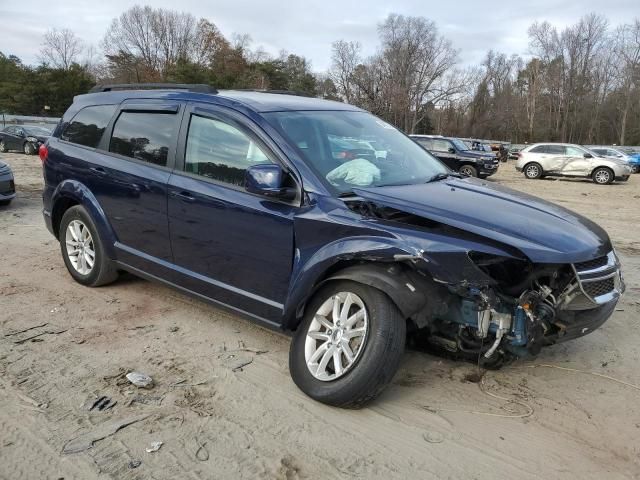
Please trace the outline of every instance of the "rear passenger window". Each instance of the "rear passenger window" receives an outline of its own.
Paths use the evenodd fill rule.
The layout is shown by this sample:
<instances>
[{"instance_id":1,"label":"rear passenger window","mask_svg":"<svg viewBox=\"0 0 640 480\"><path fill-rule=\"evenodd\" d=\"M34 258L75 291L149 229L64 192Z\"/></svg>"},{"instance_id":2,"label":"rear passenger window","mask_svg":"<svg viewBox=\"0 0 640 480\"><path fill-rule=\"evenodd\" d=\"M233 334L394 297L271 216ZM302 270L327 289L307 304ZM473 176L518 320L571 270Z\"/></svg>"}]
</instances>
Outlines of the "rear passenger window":
<instances>
[{"instance_id":1,"label":"rear passenger window","mask_svg":"<svg viewBox=\"0 0 640 480\"><path fill-rule=\"evenodd\" d=\"M191 119L187 139L185 159L185 171L223 182L239 186L243 186L245 170L252 165L273 163L254 141L244 133L232 125L214 119L193 115Z\"/></svg>"},{"instance_id":2,"label":"rear passenger window","mask_svg":"<svg viewBox=\"0 0 640 480\"><path fill-rule=\"evenodd\" d=\"M60 138L65 141L94 148L98 146L104 131L110 120L115 110L115 105L98 105L86 107L79 111L63 131Z\"/></svg>"},{"instance_id":3,"label":"rear passenger window","mask_svg":"<svg viewBox=\"0 0 640 480\"><path fill-rule=\"evenodd\" d=\"M554 155L566 155L567 153L566 154L567 151L565 147L560 145L548 145L547 148L547 153Z\"/></svg>"},{"instance_id":4,"label":"rear passenger window","mask_svg":"<svg viewBox=\"0 0 640 480\"><path fill-rule=\"evenodd\" d=\"M131 112L123 111L115 123L108 151L156 165L166 166L167 162L169 147L174 136L177 116L172 113Z\"/></svg>"}]
</instances>

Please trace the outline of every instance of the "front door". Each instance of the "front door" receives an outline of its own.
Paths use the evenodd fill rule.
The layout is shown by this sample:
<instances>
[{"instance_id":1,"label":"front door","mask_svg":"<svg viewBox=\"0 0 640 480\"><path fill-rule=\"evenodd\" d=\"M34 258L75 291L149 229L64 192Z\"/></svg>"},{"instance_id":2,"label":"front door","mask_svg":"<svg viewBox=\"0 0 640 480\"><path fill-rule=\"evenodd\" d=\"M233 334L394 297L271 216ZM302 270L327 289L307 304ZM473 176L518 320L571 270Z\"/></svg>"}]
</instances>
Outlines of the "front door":
<instances>
[{"instance_id":1,"label":"front door","mask_svg":"<svg viewBox=\"0 0 640 480\"><path fill-rule=\"evenodd\" d=\"M168 212L171 243L176 271L175 283L227 305L275 323L279 322L287 293L294 253L293 217L297 210L297 205L247 193L243 187L244 173L249 166L264 163L278 163L278 157L270 146L270 141L258 128L239 115L222 108L194 105L186 114L183 120L175 172L169 180Z\"/></svg>"}]
</instances>

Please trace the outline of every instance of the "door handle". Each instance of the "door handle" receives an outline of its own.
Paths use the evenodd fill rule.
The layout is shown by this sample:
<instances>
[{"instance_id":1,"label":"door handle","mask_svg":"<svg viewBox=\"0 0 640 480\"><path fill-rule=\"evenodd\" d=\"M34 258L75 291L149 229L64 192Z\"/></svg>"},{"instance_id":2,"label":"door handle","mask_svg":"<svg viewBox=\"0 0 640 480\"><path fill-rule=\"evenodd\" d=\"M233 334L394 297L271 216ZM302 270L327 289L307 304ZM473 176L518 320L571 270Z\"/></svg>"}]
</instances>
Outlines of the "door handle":
<instances>
[{"instance_id":1,"label":"door handle","mask_svg":"<svg viewBox=\"0 0 640 480\"><path fill-rule=\"evenodd\" d=\"M90 170L94 173L98 175L105 175L106 173L105 169L102 167L91 167Z\"/></svg>"},{"instance_id":2,"label":"door handle","mask_svg":"<svg viewBox=\"0 0 640 480\"><path fill-rule=\"evenodd\" d=\"M171 196L176 198L182 201L189 202L191 203L196 201L196 198L192 196L189 192L183 191L180 192L176 191L171 191L170 194Z\"/></svg>"}]
</instances>

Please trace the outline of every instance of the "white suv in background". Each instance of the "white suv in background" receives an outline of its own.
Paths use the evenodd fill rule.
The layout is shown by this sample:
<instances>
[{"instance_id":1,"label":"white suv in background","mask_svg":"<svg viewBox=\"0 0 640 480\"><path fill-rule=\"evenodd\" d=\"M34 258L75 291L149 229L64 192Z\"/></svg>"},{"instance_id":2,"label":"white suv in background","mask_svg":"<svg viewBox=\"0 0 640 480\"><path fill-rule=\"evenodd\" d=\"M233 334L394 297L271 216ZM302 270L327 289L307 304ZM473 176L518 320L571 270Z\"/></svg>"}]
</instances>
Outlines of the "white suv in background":
<instances>
[{"instance_id":1,"label":"white suv in background","mask_svg":"<svg viewBox=\"0 0 640 480\"><path fill-rule=\"evenodd\" d=\"M632 171L626 162L616 159L603 157L588 149L579 145L556 143L538 143L527 147L517 153L518 157L516 164L516 169L523 172L526 178L537 179L546 176L580 177L591 178L596 184L609 184L615 181L627 181Z\"/></svg>"}]
</instances>

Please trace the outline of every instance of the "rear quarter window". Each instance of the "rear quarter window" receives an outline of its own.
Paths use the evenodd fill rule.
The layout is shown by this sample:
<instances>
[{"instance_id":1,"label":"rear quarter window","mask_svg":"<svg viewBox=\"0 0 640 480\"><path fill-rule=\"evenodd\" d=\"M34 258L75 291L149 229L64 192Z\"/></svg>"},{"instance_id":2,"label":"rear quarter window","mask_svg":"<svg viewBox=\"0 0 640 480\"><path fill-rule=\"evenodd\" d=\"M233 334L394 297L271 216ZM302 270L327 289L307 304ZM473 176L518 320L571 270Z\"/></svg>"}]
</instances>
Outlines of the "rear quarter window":
<instances>
[{"instance_id":1,"label":"rear quarter window","mask_svg":"<svg viewBox=\"0 0 640 480\"><path fill-rule=\"evenodd\" d=\"M85 107L78 112L64 129L60 137L62 140L81 145L93 148L97 147L108 124L115 110L116 105L97 105Z\"/></svg>"}]
</instances>

